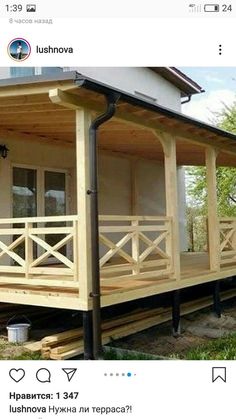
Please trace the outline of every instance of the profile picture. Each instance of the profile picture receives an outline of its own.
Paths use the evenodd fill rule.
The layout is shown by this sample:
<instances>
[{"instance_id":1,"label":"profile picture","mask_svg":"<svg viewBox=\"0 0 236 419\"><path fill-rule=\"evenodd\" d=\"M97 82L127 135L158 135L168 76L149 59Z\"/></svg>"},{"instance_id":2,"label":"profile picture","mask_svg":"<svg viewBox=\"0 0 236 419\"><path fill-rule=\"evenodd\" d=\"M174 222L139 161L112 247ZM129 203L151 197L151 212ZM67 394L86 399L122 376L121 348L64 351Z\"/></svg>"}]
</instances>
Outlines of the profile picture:
<instances>
[{"instance_id":1,"label":"profile picture","mask_svg":"<svg viewBox=\"0 0 236 419\"><path fill-rule=\"evenodd\" d=\"M28 41L22 38L15 38L9 43L8 48L8 53L11 58L16 61L23 61L27 59L30 55L31 51L31 47Z\"/></svg>"}]
</instances>

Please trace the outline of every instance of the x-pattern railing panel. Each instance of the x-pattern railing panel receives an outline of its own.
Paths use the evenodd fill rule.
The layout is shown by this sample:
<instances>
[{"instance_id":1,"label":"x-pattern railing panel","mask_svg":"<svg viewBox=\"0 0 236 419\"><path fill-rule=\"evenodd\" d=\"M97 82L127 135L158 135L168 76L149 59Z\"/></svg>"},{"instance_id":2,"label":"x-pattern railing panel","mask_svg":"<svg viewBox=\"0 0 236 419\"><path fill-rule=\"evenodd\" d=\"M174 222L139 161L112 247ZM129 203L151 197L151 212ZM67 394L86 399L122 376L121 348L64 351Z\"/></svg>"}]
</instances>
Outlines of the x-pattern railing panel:
<instances>
[{"instance_id":1,"label":"x-pattern railing panel","mask_svg":"<svg viewBox=\"0 0 236 419\"><path fill-rule=\"evenodd\" d=\"M101 274L102 278L107 274L117 277L123 277L130 276L137 278L143 278L146 272L148 276L152 275L157 277L163 275L171 273L172 269L172 220L168 217L155 217L117 216L103 216L99 218L102 222L100 229L100 243L104 245L109 249L100 259Z\"/></svg>"},{"instance_id":2,"label":"x-pattern railing panel","mask_svg":"<svg viewBox=\"0 0 236 419\"><path fill-rule=\"evenodd\" d=\"M0 270L1 274L17 273L18 272L24 274L26 282L31 280L40 283L41 278L45 284L48 278L49 284L57 284L60 286L60 274L63 277L67 276L68 278L65 283L70 287L70 282L78 283L78 221L78 216L61 216L57 217L37 217L13 219L0 219ZM52 238L53 245L48 238ZM6 257L8 257L8 261L6 263ZM1 275L1 279L3 280L3 275ZM37 280L34 279L37 274ZM59 279L54 281L55 277Z\"/></svg>"},{"instance_id":3,"label":"x-pattern railing panel","mask_svg":"<svg viewBox=\"0 0 236 419\"><path fill-rule=\"evenodd\" d=\"M225 265L229 263L235 262L236 256L236 218L222 218L219 220L220 230L220 247L221 261L221 265Z\"/></svg>"}]
</instances>

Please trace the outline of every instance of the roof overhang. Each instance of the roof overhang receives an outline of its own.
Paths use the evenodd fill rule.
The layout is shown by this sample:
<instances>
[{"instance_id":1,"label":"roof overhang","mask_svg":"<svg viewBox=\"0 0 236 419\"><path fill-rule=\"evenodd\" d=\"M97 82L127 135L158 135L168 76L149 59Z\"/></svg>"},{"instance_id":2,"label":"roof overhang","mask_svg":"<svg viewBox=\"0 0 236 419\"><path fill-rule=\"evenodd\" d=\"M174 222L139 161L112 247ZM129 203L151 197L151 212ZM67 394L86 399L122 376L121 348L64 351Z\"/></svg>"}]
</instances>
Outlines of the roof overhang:
<instances>
[{"instance_id":1,"label":"roof overhang","mask_svg":"<svg viewBox=\"0 0 236 419\"><path fill-rule=\"evenodd\" d=\"M150 67L150 69L160 75L167 80L177 87L180 91L182 97L189 96L196 94L203 93L204 89L197 83L185 74L175 67Z\"/></svg>"},{"instance_id":2,"label":"roof overhang","mask_svg":"<svg viewBox=\"0 0 236 419\"><path fill-rule=\"evenodd\" d=\"M50 91L66 93L76 105L89 109L95 113L103 112L106 107L106 100L105 96L115 93L120 95L115 116L101 128L99 142L101 148L116 152L131 154L141 157L161 160L163 156L162 150L157 141L159 132L167 132L177 137L177 155L179 164L203 164L203 153L196 151L196 147L204 147L212 145L220 150L222 156L219 162L226 165L236 165L236 139L235 135L171 110L152 103L148 101L82 76L75 72L68 72L55 76L37 76L26 78L4 80L0 82L0 135L6 141L11 138L27 138L31 141L37 140L46 141L73 146L75 141L75 113L73 109L68 109L52 102L49 96Z\"/></svg>"}]
</instances>

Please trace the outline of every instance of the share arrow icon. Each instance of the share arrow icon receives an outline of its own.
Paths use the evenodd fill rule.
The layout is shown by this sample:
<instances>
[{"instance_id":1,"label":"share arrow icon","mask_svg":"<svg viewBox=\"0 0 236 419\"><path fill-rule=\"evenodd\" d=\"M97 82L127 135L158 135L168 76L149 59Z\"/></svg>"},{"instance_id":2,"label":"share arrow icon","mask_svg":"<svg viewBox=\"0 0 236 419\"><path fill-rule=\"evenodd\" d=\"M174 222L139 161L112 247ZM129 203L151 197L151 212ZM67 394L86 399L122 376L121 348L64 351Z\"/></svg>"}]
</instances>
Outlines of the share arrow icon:
<instances>
[{"instance_id":1,"label":"share arrow icon","mask_svg":"<svg viewBox=\"0 0 236 419\"><path fill-rule=\"evenodd\" d=\"M77 368L62 368L63 372L64 371L67 376L68 381L70 382L74 376L77 370Z\"/></svg>"}]
</instances>

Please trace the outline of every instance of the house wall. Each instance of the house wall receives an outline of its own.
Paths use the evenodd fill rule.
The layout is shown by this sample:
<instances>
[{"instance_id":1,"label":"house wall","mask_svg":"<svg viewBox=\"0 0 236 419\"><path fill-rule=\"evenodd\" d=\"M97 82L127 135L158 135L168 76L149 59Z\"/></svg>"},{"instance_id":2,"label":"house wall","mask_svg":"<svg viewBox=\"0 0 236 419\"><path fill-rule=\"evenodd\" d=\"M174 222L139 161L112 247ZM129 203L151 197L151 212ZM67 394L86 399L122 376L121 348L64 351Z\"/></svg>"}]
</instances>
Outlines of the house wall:
<instances>
[{"instance_id":1,"label":"house wall","mask_svg":"<svg viewBox=\"0 0 236 419\"><path fill-rule=\"evenodd\" d=\"M122 67L118 68L102 67L74 67L72 68L64 68L64 71L75 70L87 76L140 97L148 99L158 104L177 111L181 111L181 98L179 89L147 67ZM113 214L131 214L130 181L130 160L103 157L101 161L100 168L100 213ZM164 170L161 164L148 161L140 160L137 164L137 188L138 192L137 213L144 214L165 214ZM13 142L8 146L11 150L10 157L11 161L16 163L47 166L53 168L64 166L60 168L75 167L74 153L67 149L65 153L64 148L45 145L33 145L29 143L25 148L22 157L22 149L18 142ZM180 223L181 245L182 250L187 249L187 239L185 221L185 199L184 170L179 168L178 173L178 183L180 202ZM0 162L0 170L5 165L4 171L6 179L0 181L4 183L3 187L9 191L10 180L6 175L9 171L9 159L4 162ZM9 215L9 195L0 207L0 217ZM0 78L7 78L11 76L9 67L0 67ZM75 212L75 206L74 193L71 192L71 197L70 211ZM37 67L34 74L40 74L45 70L52 72L52 68L43 68ZM117 190L112 199L108 199L109 191ZM62 151L67 157L62 162L61 155ZM73 187L75 192L75 184L73 180ZM29 67L24 70L30 71Z\"/></svg>"},{"instance_id":2,"label":"house wall","mask_svg":"<svg viewBox=\"0 0 236 419\"><path fill-rule=\"evenodd\" d=\"M144 67L73 67L72 70L75 70L84 75L95 79L99 81L129 93L134 94L142 98L149 100L156 99L152 102L161 105L177 111L181 111L181 99L180 90L168 81L148 68Z\"/></svg>"},{"instance_id":3,"label":"house wall","mask_svg":"<svg viewBox=\"0 0 236 419\"><path fill-rule=\"evenodd\" d=\"M153 71L145 67L68 67L63 70L68 71L74 70L84 75L129 93L134 94L142 98L151 100L155 103L180 112L181 110L181 99L180 90L171 83ZM35 75L40 74L53 74L53 67L38 67L32 68L22 67L19 70L22 77L25 72L25 76L32 75L32 70ZM10 78L11 76L10 67L0 67L0 78ZM55 66L54 72L57 73L63 69Z\"/></svg>"},{"instance_id":4,"label":"house wall","mask_svg":"<svg viewBox=\"0 0 236 419\"><path fill-rule=\"evenodd\" d=\"M110 154L100 154L99 163L99 210L100 214L109 215L132 215L131 184L131 170L132 158L117 156ZM164 165L159 162L142 159L136 160L136 194L137 198L136 209L136 215L165 215L166 211L165 200L165 176ZM181 251L187 250L186 220L185 211L185 204L184 172L183 168L179 167L177 173L178 177L179 191L179 207L180 247Z\"/></svg>"},{"instance_id":5,"label":"house wall","mask_svg":"<svg viewBox=\"0 0 236 419\"><path fill-rule=\"evenodd\" d=\"M2 138L0 143L5 143L9 149L9 156L5 159L0 158L0 218L8 218L12 216L12 167L14 164L51 169L62 169L68 171L69 197L69 201L68 214L76 213L76 197L75 154L73 149L66 147L27 141L22 141L9 140ZM129 158L99 153L99 210L100 214L115 215L132 215L131 187L131 159ZM163 165L157 162L140 159L136 164L137 206L136 211L137 215L165 215L165 194L164 171ZM180 220L182 238L185 234L183 217ZM186 247L182 245L181 249L185 251Z\"/></svg>"},{"instance_id":6,"label":"house wall","mask_svg":"<svg viewBox=\"0 0 236 419\"><path fill-rule=\"evenodd\" d=\"M0 159L0 218L9 218L12 214L11 204L12 200L12 166L15 164L30 166L43 167L50 169L61 169L66 170L75 168L75 154L72 149L48 144L43 144L27 141L20 141L8 140L5 138L1 138L1 143L6 144L10 151L6 159ZM72 172L72 182L68 182L71 184L70 196L73 196L73 190L75 190L73 175ZM70 207L67 211L70 213L75 211L75 207L72 199ZM63 160L61 157L63 154Z\"/></svg>"}]
</instances>

